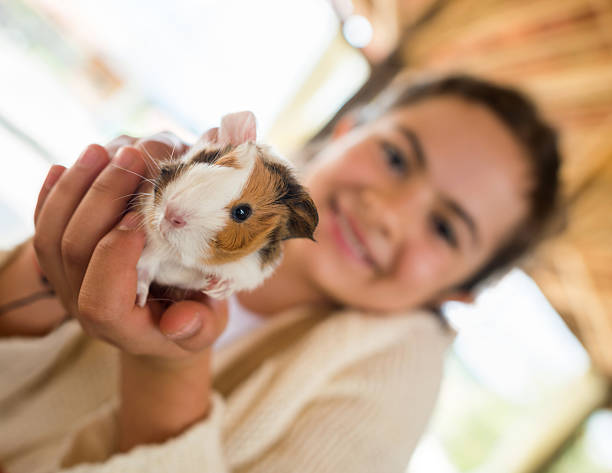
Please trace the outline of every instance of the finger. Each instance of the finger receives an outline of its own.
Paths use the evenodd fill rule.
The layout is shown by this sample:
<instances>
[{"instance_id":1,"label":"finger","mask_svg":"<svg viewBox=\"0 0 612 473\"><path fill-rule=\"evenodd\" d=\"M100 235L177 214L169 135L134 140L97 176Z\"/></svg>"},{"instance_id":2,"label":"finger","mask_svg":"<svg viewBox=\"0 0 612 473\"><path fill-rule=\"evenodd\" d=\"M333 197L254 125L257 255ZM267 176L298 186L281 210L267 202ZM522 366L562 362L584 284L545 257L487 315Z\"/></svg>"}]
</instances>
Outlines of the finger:
<instances>
[{"instance_id":1,"label":"finger","mask_svg":"<svg viewBox=\"0 0 612 473\"><path fill-rule=\"evenodd\" d=\"M61 255L67 279L74 291L78 292L89 261L97 244L117 223L124 212L128 202L138 187L145 169L145 165L140 152L134 148L124 147L118 153L109 166L101 172L83 198L69 221L62 239Z\"/></svg>"},{"instance_id":2,"label":"finger","mask_svg":"<svg viewBox=\"0 0 612 473\"><path fill-rule=\"evenodd\" d=\"M38 199L35 210L34 215L34 220L35 226L38 219L39 213L51 190L62 174L66 169L64 166L58 165L53 165L50 169L39 193Z\"/></svg>"},{"instance_id":3,"label":"finger","mask_svg":"<svg viewBox=\"0 0 612 473\"><path fill-rule=\"evenodd\" d=\"M158 317L151 311L150 304L142 308L135 306L137 281L137 263L145 243L144 233L139 230L140 218L137 213L128 213L120 223L101 240L95 249L85 275L78 300L78 311L79 321L89 335L103 339L129 353L152 355L175 358L184 356L185 351L162 335L158 327Z\"/></svg>"},{"instance_id":4,"label":"finger","mask_svg":"<svg viewBox=\"0 0 612 473\"><path fill-rule=\"evenodd\" d=\"M208 130L199 137L197 141L192 148L197 148L206 144L211 143L218 143L218 137L219 127L215 127Z\"/></svg>"},{"instance_id":5,"label":"finger","mask_svg":"<svg viewBox=\"0 0 612 473\"><path fill-rule=\"evenodd\" d=\"M175 135L169 132L161 132L149 137L138 140L135 145L139 149L143 152L148 164L148 172L149 176L156 176L159 172L160 162L172 160L181 156L188 149L188 145Z\"/></svg>"},{"instance_id":6,"label":"finger","mask_svg":"<svg viewBox=\"0 0 612 473\"><path fill-rule=\"evenodd\" d=\"M145 244L145 234L139 229L141 222L141 218L136 212L130 212L121 220L117 226L101 239L95 248L85 274L78 299L79 314L88 322L103 324L120 320L124 315L133 309L135 303L137 279L137 271L136 266Z\"/></svg>"},{"instance_id":7,"label":"finger","mask_svg":"<svg viewBox=\"0 0 612 473\"><path fill-rule=\"evenodd\" d=\"M147 137L141 139L137 142L136 146L145 146L149 144L153 144L162 145L169 149L173 149L177 152L184 152L189 146L179 137L173 133L168 131L163 131Z\"/></svg>"},{"instance_id":8,"label":"finger","mask_svg":"<svg viewBox=\"0 0 612 473\"><path fill-rule=\"evenodd\" d=\"M111 159L116 155L120 148L127 146L132 146L137 142L137 138L127 135L120 135L120 136L112 140L107 144L106 143L105 148Z\"/></svg>"},{"instance_id":9,"label":"finger","mask_svg":"<svg viewBox=\"0 0 612 473\"><path fill-rule=\"evenodd\" d=\"M162 316L159 326L162 333L180 347L188 351L200 351L213 345L225 328L227 321L227 302L210 299L207 304L191 300L182 301L174 304L167 309Z\"/></svg>"},{"instance_id":10,"label":"finger","mask_svg":"<svg viewBox=\"0 0 612 473\"><path fill-rule=\"evenodd\" d=\"M64 274L61 253L61 240L66 227L71 217L83 196L95 178L108 163L108 156L104 148L98 145L90 145L71 168L64 171L49 193L38 214L34 239L34 244L39 262L44 273L49 279L64 301L68 302L64 286Z\"/></svg>"},{"instance_id":11,"label":"finger","mask_svg":"<svg viewBox=\"0 0 612 473\"><path fill-rule=\"evenodd\" d=\"M215 127L208 130L200 137L199 141L204 142L211 142L216 143L218 140L218 134L219 128Z\"/></svg>"}]
</instances>

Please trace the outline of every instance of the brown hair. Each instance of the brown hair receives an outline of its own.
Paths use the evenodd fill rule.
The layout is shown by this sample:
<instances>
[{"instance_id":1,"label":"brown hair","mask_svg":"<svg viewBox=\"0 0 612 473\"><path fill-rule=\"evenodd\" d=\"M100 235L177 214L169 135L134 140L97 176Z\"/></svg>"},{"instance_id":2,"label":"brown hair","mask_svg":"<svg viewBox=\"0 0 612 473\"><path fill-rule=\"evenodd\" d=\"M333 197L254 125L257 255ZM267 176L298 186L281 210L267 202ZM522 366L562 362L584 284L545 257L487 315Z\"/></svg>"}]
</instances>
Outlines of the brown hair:
<instances>
[{"instance_id":1,"label":"brown hair","mask_svg":"<svg viewBox=\"0 0 612 473\"><path fill-rule=\"evenodd\" d=\"M559 178L560 156L556 131L542 119L534 104L524 95L517 90L465 75L451 75L415 83L407 81L396 82L387 87L375 100L364 106L357 106L345 113L353 114L358 123L370 122L395 109L422 101L428 98L444 96L458 97L469 102L484 105L496 115L510 130L526 151L533 178L533 186L527 197L529 201L529 210L527 215L510 236L503 242L490 259L469 278L454 288L465 291L473 290L477 285L491 276L509 269L510 265L541 241L550 231L559 206Z\"/></svg>"}]
</instances>

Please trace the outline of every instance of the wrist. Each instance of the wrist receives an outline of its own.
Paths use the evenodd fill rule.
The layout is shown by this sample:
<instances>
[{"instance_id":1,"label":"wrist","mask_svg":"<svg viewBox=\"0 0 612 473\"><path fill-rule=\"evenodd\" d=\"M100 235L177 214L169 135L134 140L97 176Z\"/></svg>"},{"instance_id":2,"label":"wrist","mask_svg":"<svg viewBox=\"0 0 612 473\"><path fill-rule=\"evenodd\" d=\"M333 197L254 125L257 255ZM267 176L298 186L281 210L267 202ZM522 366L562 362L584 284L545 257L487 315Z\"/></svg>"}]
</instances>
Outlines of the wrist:
<instances>
[{"instance_id":1,"label":"wrist","mask_svg":"<svg viewBox=\"0 0 612 473\"><path fill-rule=\"evenodd\" d=\"M119 414L120 433L119 438L119 449L126 452L136 445L162 442L179 434L195 423L207 417L210 407L210 352L207 350L184 359L164 359L159 357L131 355L122 351L121 358L121 404Z\"/></svg>"},{"instance_id":2,"label":"wrist","mask_svg":"<svg viewBox=\"0 0 612 473\"><path fill-rule=\"evenodd\" d=\"M24 243L13 252L3 264L0 274L0 336L38 336L47 334L59 325L66 318L66 312L59 301L54 295L51 287L42 278L35 259L35 252L31 240Z\"/></svg>"}]
</instances>

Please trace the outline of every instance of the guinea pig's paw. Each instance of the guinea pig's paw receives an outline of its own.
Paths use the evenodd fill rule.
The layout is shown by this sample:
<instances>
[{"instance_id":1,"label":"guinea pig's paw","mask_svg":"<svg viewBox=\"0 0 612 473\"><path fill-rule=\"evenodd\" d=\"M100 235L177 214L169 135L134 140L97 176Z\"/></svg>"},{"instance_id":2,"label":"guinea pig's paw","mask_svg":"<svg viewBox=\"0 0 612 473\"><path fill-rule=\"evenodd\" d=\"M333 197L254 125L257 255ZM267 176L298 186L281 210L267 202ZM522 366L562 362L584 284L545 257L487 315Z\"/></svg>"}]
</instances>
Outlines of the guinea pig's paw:
<instances>
[{"instance_id":1,"label":"guinea pig's paw","mask_svg":"<svg viewBox=\"0 0 612 473\"><path fill-rule=\"evenodd\" d=\"M136 302L139 307L143 307L146 303L148 295L149 289L149 284L143 281L139 281L137 285L137 300Z\"/></svg>"},{"instance_id":2,"label":"guinea pig's paw","mask_svg":"<svg viewBox=\"0 0 612 473\"><path fill-rule=\"evenodd\" d=\"M150 272L142 267L138 267L137 270L138 275L137 286L137 305L143 308L146 303L148 295L150 285L152 281L151 277Z\"/></svg>"},{"instance_id":3,"label":"guinea pig's paw","mask_svg":"<svg viewBox=\"0 0 612 473\"><path fill-rule=\"evenodd\" d=\"M233 284L231 279L227 278L220 278L216 276L210 276L207 280L207 286L201 290L203 292L211 297L218 299L225 299L232 295L235 290L234 284Z\"/></svg>"}]
</instances>

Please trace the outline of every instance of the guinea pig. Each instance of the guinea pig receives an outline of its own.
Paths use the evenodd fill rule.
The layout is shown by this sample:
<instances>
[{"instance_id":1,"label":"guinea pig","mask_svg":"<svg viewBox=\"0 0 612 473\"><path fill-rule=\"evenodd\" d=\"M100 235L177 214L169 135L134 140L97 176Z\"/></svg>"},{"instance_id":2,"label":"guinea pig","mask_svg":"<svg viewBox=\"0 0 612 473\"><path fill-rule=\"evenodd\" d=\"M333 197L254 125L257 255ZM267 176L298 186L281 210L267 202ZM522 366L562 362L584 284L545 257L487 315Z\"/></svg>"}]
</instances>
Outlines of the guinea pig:
<instances>
[{"instance_id":1,"label":"guinea pig","mask_svg":"<svg viewBox=\"0 0 612 473\"><path fill-rule=\"evenodd\" d=\"M159 163L159 174L153 178L151 192L143 192L139 198L139 209L143 216L146 244L138 263L137 304L144 307L151 283L182 289L202 291L214 298L225 298L236 291L254 289L272 273L282 258L282 240L303 237L313 239L313 233L318 223L318 214L312 199L298 181L290 164L266 145L256 143L255 116L250 112L237 112L223 117L214 142L209 139L199 142L179 158Z\"/></svg>"}]
</instances>

